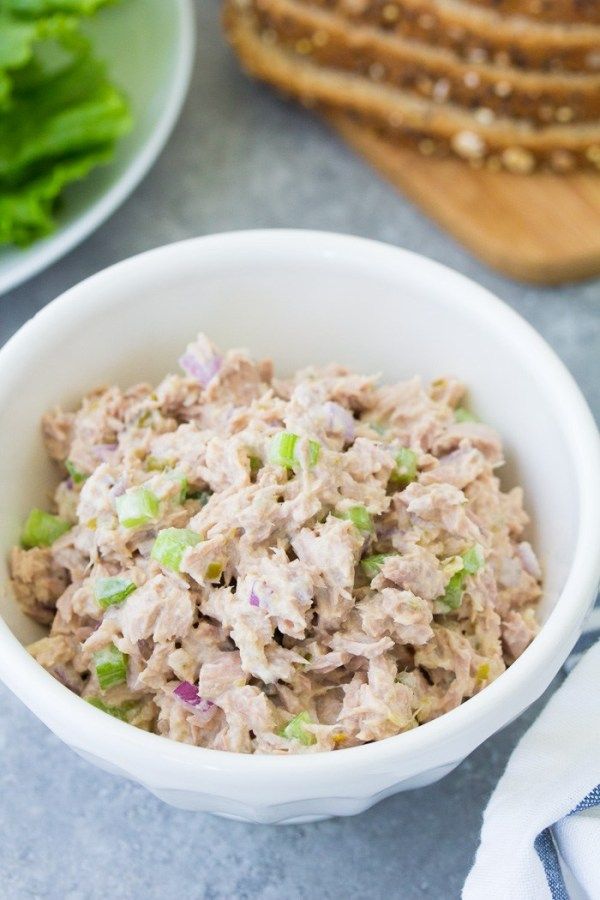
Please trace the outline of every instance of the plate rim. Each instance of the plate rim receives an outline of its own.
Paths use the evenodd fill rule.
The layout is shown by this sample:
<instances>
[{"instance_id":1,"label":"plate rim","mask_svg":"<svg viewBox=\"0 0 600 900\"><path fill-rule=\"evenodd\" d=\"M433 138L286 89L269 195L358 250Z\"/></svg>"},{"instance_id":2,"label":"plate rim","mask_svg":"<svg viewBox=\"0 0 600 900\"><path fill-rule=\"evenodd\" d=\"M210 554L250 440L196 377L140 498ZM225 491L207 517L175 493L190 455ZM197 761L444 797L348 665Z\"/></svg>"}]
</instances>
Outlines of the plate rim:
<instances>
[{"instance_id":1,"label":"plate rim","mask_svg":"<svg viewBox=\"0 0 600 900\"><path fill-rule=\"evenodd\" d=\"M5 273L0 269L0 302L6 293L22 284L56 262L88 237L110 217L134 191L151 168L164 148L176 124L189 89L195 55L196 35L193 0L171 0L178 19L178 41L170 89L155 129L131 160L115 183L67 226L42 242L34 255L22 260Z\"/></svg>"}]
</instances>

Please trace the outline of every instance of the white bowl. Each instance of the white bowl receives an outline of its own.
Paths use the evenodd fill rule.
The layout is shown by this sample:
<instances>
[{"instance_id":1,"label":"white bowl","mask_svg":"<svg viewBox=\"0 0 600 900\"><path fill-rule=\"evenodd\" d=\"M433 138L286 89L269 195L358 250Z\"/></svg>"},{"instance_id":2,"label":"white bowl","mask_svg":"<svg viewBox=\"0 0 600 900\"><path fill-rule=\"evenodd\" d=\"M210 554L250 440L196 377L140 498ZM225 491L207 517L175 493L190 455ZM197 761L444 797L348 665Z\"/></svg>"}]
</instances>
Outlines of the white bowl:
<instances>
[{"instance_id":1,"label":"white bowl","mask_svg":"<svg viewBox=\"0 0 600 900\"><path fill-rule=\"evenodd\" d=\"M155 380L173 369L182 346L201 328L223 346L247 346L255 355L272 355L280 372L335 359L363 372L381 371L386 379L454 373L469 383L473 408L503 434L509 462L504 482L523 484L535 526L531 534L546 571L542 631L519 660L491 686L453 711L410 732L369 745L328 753L285 757L239 755L182 745L135 729L88 706L39 667L22 646L40 633L3 591L0 626L0 677L49 728L84 758L145 785L160 798L182 808L207 811L257 822L279 822L357 813L389 794L434 782L541 695L572 648L595 594L600 574L600 445L592 416L570 375L537 333L505 305L468 279L415 254L357 238L301 231L255 231L200 238L154 250L111 267L68 291L26 324L0 352L0 578L7 580L5 560L29 508L43 501L54 475L42 448L38 423L43 411L57 403L71 404L97 383Z\"/></svg>"},{"instance_id":2,"label":"white bowl","mask_svg":"<svg viewBox=\"0 0 600 900\"><path fill-rule=\"evenodd\" d=\"M107 64L111 79L125 91L130 102L134 120L133 131L118 142L114 158L108 165L97 168L84 179L69 186L65 192L54 234L24 249L8 246L0 247L0 295L23 282L64 255L103 223L134 190L158 157L173 129L187 92L194 59L195 24L192 0L127 0L82 23L93 42L94 50Z\"/></svg>"}]
</instances>

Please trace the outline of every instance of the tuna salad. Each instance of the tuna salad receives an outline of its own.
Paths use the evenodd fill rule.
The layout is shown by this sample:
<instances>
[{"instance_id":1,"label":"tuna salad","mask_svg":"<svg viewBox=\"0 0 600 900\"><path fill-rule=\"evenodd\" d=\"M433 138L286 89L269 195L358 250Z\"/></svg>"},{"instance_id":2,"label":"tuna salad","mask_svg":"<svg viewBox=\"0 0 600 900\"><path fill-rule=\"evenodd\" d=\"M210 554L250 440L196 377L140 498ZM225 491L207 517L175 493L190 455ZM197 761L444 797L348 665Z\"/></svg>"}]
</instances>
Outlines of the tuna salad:
<instances>
[{"instance_id":1,"label":"tuna salad","mask_svg":"<svg viewBox=\"0 0 600 900\"><path fill-rule=\"evenodd\" d=\"M522 535L527 522L521 487L504 492L495 473L504 460L498 435L466 410L463 384L446 377L425 386L418 377L388 385L335 364L307 368L288 378L275 378L270 360L255 361L239 349L222 354L201 334L179 359L183 374L168 375L158 386L101 387L84 397L76 413L55 409L42 419L45 447L62 474L50 511L32 509L10 561L14 593L25 613L49 627L49 634L29 647L32 656L56 678L99 710L142 728L188 744L242 753L303 753L351 747L397 735L453 709L495 680L523 652L535 634L541 575L534 551Z\"/></svg>"}]
</instances>

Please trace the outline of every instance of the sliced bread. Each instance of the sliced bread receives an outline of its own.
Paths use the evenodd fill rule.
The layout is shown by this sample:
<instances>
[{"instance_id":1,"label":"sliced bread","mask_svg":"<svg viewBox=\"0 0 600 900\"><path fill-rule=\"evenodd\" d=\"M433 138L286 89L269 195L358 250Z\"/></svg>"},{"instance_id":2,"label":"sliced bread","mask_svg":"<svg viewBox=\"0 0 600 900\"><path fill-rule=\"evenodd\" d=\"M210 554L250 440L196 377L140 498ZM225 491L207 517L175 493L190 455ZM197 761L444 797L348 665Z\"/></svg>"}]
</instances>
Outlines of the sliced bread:
<instances>
[{"instance_id":1,"label":"sliced bread","mask_svg":"<svg viewBox=\"0 0 600 900\"><path fill-rule=\"evenodd\" d=\"M542 124L600 120L600 75L544 73L482 63L467 62L446 48L440 48L384 32L373 26L350 23L334 13L312 7L298 0L253 0L252 7L256 13L259 28L264 34L271 30L279 46L296 52L321 66L356 73L376 82L390 84L439 103L449 102L472 109L480 118L489 120L494 116L523 118Z\"/></svg>"},{"instance_id":2,"label":"sliced bread","mask_svg":"<svg viewBox=\"0 0 600 900\"><path fill-rule=\"evenodd\" d=\"M371 24L407 37L450 48L471 61L492 62L524 68L534 68L546 71L600 71L600 26L580 23L559 24L529 19L523 16L504 16L489 8L463 0L303 0L308 4L333 11L355 23Z\"/></svg>"},{"instance_id":3,"label":"sliced bread","mask_svg":"<svg viewBox=\"0 0 600 900\"><path fill-rule=\"evenodd\" d=\"M389 140L415 145L424 154L454 154L475 164L503 167L511 171L529 173L539 166L549 166L558 171L567 171L578 165L600 165L600 124L561 125L555 124L537 128L522 120L498 118L486 124L466 109L450 104L442 105L385 84L378 84L358 75L319 67L301 55L277 46L270 31L262 32L257 17L245 0L240 10L239 0L227 0L224 11L224 20L229 39L247 71L310 106L327 110L342 110L371 125Z\"/></svg>"},{"instance_id":4,"label":"sliced bread","mask_svg":"<svg viewBox=\"0 0 600 900\"><path fill-rule=\"evenodd\" d=\"M591 24L600 24L600 3L596 0L467 0L473 4L490 8L501 14L508 15L521 15L548 22L566 23L571 22L587 22Z\"/></svg>"}]
</instances>

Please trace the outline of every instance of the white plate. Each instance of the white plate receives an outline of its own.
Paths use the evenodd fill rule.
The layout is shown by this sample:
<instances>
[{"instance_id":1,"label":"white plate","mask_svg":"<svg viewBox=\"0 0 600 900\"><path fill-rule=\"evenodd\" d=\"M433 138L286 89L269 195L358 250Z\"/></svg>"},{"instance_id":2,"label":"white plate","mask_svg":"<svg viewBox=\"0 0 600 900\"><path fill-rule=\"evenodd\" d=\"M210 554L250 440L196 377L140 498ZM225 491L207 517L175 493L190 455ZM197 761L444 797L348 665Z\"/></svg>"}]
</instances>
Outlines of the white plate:
<instances>
[{"instance_id":1,"label":"white plate","mask_svg":"<svg viewBox=\"0 0 600 900\"><path fill-rule=\"evenodd\" d=\"M111 164L93 171L87 178L67 189L56 232L24 250L10 247L0 247L0 295L23 282L61 257L95 230L133 191L157 158L173 128L185 97L190 78L194 52L194 20L191 0L125 0L121 4L101 12L85 26L93 37L96 54L107 61L111 77L128 95L134 116L134 128L118 145L115 158Z\"/></svg>"}]
</instances>

